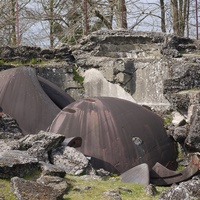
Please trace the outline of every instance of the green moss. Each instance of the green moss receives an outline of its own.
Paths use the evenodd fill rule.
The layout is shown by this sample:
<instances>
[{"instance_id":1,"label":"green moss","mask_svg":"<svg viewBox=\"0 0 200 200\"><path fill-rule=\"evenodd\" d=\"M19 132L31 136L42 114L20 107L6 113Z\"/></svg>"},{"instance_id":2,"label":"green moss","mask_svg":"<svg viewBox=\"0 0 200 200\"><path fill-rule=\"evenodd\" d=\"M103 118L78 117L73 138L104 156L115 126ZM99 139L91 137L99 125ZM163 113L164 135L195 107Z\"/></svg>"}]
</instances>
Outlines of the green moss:
<instances>
[{"instance_id":1,"label":"green moss","mask_svg":"<svg viewBox=\"0 0 200 200\"><path fill-rule=\"evenodd\" d=\"M38 58L33 58L30 60L30 64L37 64L41 63L41 60L36 59Z\"/></svg>"},{"instance_id":2,"label":"green moss","mask_svg":"<svg viewBox=\"0 0 200 200\"><path fill-rule=\"evenodd\" d=\"M169 114L165 116L164 119L164 125L167 126L171 124L172 122L173 117L171 116L173 115Z\"/></svg>"},{"instance_id":3,"label":"green moss","mask_svg":"<svg viewBox=\"0 0 200 200\"><path fill-rule=\"evenodd\" d=\"M83 77L79 74L77 70L77 66L74 66L73 69L73 76L74 74L73 80L77 82L82 85L83 85L84 77Z\"/></svg>"},{"instance_id":4,"label":"green moss","mask_svg":"<svg viewBox=\"0 0 200 200\"><path fill-rule=\"evenodd\" d=\"M0 199L9 200L16 200L16 198L10 186L10 180L8 179L0 179Z\"/></svg>"},{"instance_id":5,"label":"green moss","mask_svg":"<svg viewBox=\"0 0 200 200\"><path fill-rule=\"evenodd\" d=\"M26 65L30 65L41 64L39 65L45 64L45 61L42 60L37 58L32 58L31 60L27 61L20 61L14 60L16 61L11 61L7 62L3 60L0 60L0 65L6 65L4 64L12 65L17 66L15 67L20 66L26 64Z\"/></svg>"},{"instance_id":6,"label":"green moss","mask_svg":"<svg viewBox=\"0 0 200 200\"><path fill-rule=\"evenodd\" d=\"M181 146L178 142L177 145L178 157L177 155L178 159L181 159L185 157L181 148ZM179 164L177 170L178 171L180 171L184 169L185 167Z\"/></svg>"}]
</instances>

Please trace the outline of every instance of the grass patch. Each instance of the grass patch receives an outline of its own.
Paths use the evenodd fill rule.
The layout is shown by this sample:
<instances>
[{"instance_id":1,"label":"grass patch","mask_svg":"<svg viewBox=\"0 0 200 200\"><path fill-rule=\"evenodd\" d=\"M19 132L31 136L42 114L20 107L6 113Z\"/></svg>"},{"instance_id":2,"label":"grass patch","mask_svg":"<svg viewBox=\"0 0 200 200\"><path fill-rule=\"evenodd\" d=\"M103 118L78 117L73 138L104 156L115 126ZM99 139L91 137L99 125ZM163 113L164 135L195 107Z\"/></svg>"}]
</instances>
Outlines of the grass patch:
<instances>
[{"instance_id":1,"label":"grass patch","mask_svg":"<svg viewBox=\"0 0 200 200\"><path fill-rule=\"evenodd\" d=\"M39 64L41 65L46 63L45 61L37 58L32 58L31 60L27 61L20 61L16 60L7 62L3 60L0 59L0 65L7 65L5 64L10 65L18 66L25 65L34 65Z\"/></svg>"},{"instance_id":2,"label":"grass patch","mask_svg":"<svg viewBox=\"0 0 200 200\"><path fill-rule=\"evenodd\" d=\"M156 196L152 197L147 196L145 192L145 186L137 184L127 183L122 183L119 179L119 177L112 177L112 179L98 180L90 179L92 178L88 179L82 177L70 175L66 175L65 179L66 178L68 185L67 193L65 194L63 199L66 200L103 200L107 199L109 200L109 197L103 195L104 192L109 192L107 191L114 190L119 191L120 195L123 200L157 200L160 195L163 191L167 189L166 187L156 187L158 193ZM16 198L10 186L10 180L8 179L0 179L0 199L9 200L16 200ZM40 173L41 172L37 171L32 174L24 177L26 180L30 180L34 181L39 177Z\"/></svg>"},{"instance_id":3,"label":"grass patch","mask_svg":"<svg viewBox=\"0 0 200 200\"><path fill-rule=\"evenodd\" d=\"M68 175L67 174L66 178L69 185L68 192L64 197L65 200L101 200L110 199L102 194L105 192L107 192L111 190L116 190L120 192L120 195L122 199L127 200L151 200L158 199L158 198L162 191L166 189L165 187L157 187L158 194L154 197L150 197L145 194L145 186L137 184L127 183L123 183L119 180L95 180L91 179L87 180L80 177Z\"/></svg>"},{"instance_id":4,"label":"grass patch","mask_svg":"<svg viewBox=\"0 0 200 200\"><path fill-rule=\"evenodd\" d=\"M5 64L3 60L0 59L0 65L4 65Z\"/></svg>"},{"instance_id":5,"label":"grass patch","mask_svg":"<svg viewBox=\"0 0 200 200\"><path fill-rule=\"evenodd\" d=\"M0 199L7 200L16 200L16 198L14 194L11 190L10 185L10 180L8 179L0 179Z\"/></svg>"}]
</instances>

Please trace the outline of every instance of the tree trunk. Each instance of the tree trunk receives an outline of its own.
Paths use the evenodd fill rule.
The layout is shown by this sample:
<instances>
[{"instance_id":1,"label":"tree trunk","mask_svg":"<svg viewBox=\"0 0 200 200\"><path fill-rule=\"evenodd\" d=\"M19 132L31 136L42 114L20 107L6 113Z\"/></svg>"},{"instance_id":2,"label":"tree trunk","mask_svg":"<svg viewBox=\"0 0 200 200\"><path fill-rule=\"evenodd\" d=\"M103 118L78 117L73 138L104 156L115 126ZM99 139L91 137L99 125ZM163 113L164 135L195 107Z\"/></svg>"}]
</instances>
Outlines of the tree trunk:
<instances>
[{"instance_id":1,"label":"tree trunk","mask_svg":"<svg viewBox=\"0 0 200 200\"><path fill-rule=\"evenodd\" d=\"M12 32L11 41L13 46L15 46L17 44L16 33L16 11L15 13L16 0L12 0L11 3L11 10L12 22L12 26L11 24L12 28Z\"/></svg>"},{"instance_id":2,"label":"tree trunk","mask_svg":"<svg viewBox=\"0 0 200 200\"><path fill-rule=\"evenodd\" d=\"M50 0L50 17L49 21L50 27L50 48L53 48L54 46L54 30L53 29L54 25L54 21L53 16L54 18L54 7L53 3L54 5L54 0Z\"/></svg>"},{"instance_id":3,"label":"tree trunk","mask_svg":"<svg viewBox=\"0 0 200 200\"><path fill-rule=\"evenodd\" d=\"M179 0L179 34L180 36L184 36L185 22L183 10L183 0Z\"/></svg>"},{"instance_id":4,"label":"tree trunk","mask_svg":"<svg viewBox=\"0 0 200 200\"><path fill-rule=\"evenodd\" d=\"M178 4L177 0L171 0L171 7L172 13L172 17L173 23L172 21L173 25L173 30L175 34L179 35L179 15Z\"/></svg>"},{"instance_id":5,"label":"tree trunk","mask_svg":"<svg viewBox=\"0 0 200 200\"><path fill-rule=\"evenodd\" d=\"M127 13L126 4L125 0L115 0L116 4L116 11L115 13L117 25L118 28L125 28L126 30L127 26Z\"/></svg>"},{"instance_id":6,"label":"tree trunk","mask_svg":"<svg viewBox=\"0 0 200 200\"><path fill-rule=\"evenodd\" d=\"M172 16L173 27L174 33L180 36L184 36L186 24L188 24L189 17L189 0L178 0L180 1L175 0L171 0L171 4Z\"/></svg>"},{"instance_id":7,"label":"tree trunk","mask_svg":"<svg viewBox=\"0 0 200 200\"><path fill-rule=\"evenodd\" d=\"M160 0L161 15L161 28L162 32L166 32L165 16L165 11L164 0Z\"/></svg>"},{"instance_id":8,"label":"tree trunk","mask_svg":"<svg viewBox=\"0 0 200 200\"><path fill-rule=\"evenodd\" d=\"M190 6L189 7L190 3L190 0L187 0L187 6L186 19L186 34L187 32L186 36L189 37L189 14L190 14L189 10Z\"/></svg>"},{"instance_id":9,"label":"tree trunk","mask_svg":"<svg viewBox=\"0 0 200 200\"><path fill-rule=\"evenodd\" d=\"M84 0L84 7L83 5L84 9L84 35L88 35L89 30L88 15L88 0Z\"/></svg>"}]
</instances>

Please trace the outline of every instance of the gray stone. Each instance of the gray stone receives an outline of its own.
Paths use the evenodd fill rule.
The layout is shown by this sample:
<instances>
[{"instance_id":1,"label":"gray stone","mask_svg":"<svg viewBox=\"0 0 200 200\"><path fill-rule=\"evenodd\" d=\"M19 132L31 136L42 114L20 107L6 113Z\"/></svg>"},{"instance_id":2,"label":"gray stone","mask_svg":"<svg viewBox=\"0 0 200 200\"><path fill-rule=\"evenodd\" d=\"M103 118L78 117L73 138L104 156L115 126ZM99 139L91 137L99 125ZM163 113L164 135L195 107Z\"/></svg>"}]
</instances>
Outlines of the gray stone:
<instances>
[{"instance_id":1,"label":"gray stone","mask_svg":"<svg viewBox=\"0 0 200 200\"><path fill-rule=\"evenodd\" d=\"M11 147L9 146L8 145L4 140L0 140L0 152L11 150Z\"/></svg>"},{"instance_id":2,"label":"gray stone","mask_svg":"<svg viewBox=\"0 0 200 200\"><path fill-rule=\"evenodd\" d=\"M51 187L50 186L46 186L43 184L32 181L25 180L21 178L15 177L11 179L11 185L16 196L18 200L57 200L62 199L62 195Z\"/></svg>"},{"instance_id":3,"label":"gray stone","mask_svg":"<svg viewBox=\"0 0 200 200\"><path fill-rule=\"evenodd\" d=\"M22 177L25 175L30 174L36 170L40 169L39 168L39 164L37 159L30 156L27 152L15 150L9 150L0 153L0 178L10 178L16 176Z\"/></svg>"},{"instance_id":4,"label":"gray stone","mask_svg":"<svg viewBox=\"0 0 200 200\"><path fill-rule=\"evenodd\" d=\"M56 148L58 149L52 151L51 158L51 163L63 169L67 174L71 174L78 175L82 173L86 170L87 167L89 162L87 158L80 152L74 148L66 146L61 146L60 148Z\"/></svg>"},{"instance_id":5,"label":"gray stone","mask_svg":"<svg viewBox=\"0 0 200 200\"><path fill-rule=\"evenodd\" d=\"M158 191L157 191L155 186L151 184L150 184L145 187L145 191L146 195L151 197L157 195L158 193Z\"/></svg>"},{"instance_id":6,"label":"gray stone","mask_svg":"<svg viewBox=\"0 0 200 200\"><path fill-rule=\"evenodd\" d=\"M200 105L196 105L193 110L193 114L192 115L190 124L189 133L185 141L185 143L188 149L199 152L200 150Z\"/></svg>"},{"instance_id":7,"label":"gray stone","mask_svg":"<svg viewBox=\"0 0 200 200\"><path fill-rule=\"evenodd\" d=\"M16 120L14 119L10 116L2 112L0 112L0 139L18 139L22 137L23 137L22 131L19 126Z\"/></svg>"},{"instance_id":8,"label":"gray stone","mask_svg":"<svg viewBox=\"0 0 200 200\"><path fill-rule=\"evenodd\" d=\"M112 190L105 192L101 195L106 197L106 199L111 200L121 200L122 199L120 195L120 192L117 190Z\"/></svg>"},{"instance_id":9,"label":"gray stone","mask_svg":"<svg viewBox=\"0 0 200 200\"><path fill-rule=\"evenodd\" d=\"M105 171L105 170L101 168L101 169L96 170L96 174L99 176L104 177L109 176L111 173L107 171Z\"/></svg>"},{"instance_id":10,"label":"gray stone","mask_svg":"<svg viewBox=\"0 0 200 200\"><path fill-rule=\"evenodd\" d=\"M66 174L66 173L62 168L58 168L60 167L47 163L43 162L40 162L40 167L42 171L42 175L47 176L47 175L50 176L58 176L64 178Z\"/></svg>"},{"instance_id":11,"label":"gray stone","mask_svg":"<svg viewBox=\"0 0 200 200\"><path fill-rule=\"evenodd\" d=\"M187 136L187 130L188 132L187 127L185 124L185 126L177 127L174 129L174 131L173 135L172 135L175 141L183 144Z\"/></svg>"},{"instance_id":12,"label":"gray stone","mask_svg":"<svg viewBox=\"0 0 200 200\"><path fill-rule=\"evenodd\" d=\"M183 67L183 68L178 67L177 70L179 70L179 75L176 75L176 76L164 81L164 93L167 94L177 93L182 94L187 94L189 92L193 92L197 91L197 88L199 91L200 85L200 75L199 71L200 65L196 63L185 63ZM186 93L185 92L183 93L182 91L186 91ZM170 101L170 98L169 99Z\"/></svg>"},{"instance_id":13,"label":"gray stone","mask_svg":"<svg viewBox=\"0 0 200 200\"><path fill-rule=\"evenodd\" d=\"M180 183L179 185L175 185L171 186L168 190L165 191L160 195L159 200L167 200L171 199L182 200L198 200L200 197L200 192L199 187L200 189L200 178L198 177L193 177L193 179L185 182Z\"/></svg>"},{"instance_id":14,"label":"gray stone","mask_svg":"<svg viewBox=\"0 0 200 200\"><path fill-rule=\"evenodd\" d=\"M34 135L28 135L24 137L19 140L20 148L22 150L27 150L28 153L33 156L39 159L39 160L48 162L48 152L49 152L53 149L61 145L62 142L64 141L65 137L61 135L47 132L41 131L38 134Z\"/></svg>"},{"instance_id":15,"label":"gray stone","mask_svg":"<svg viewBox=\"0 0 200 200\"><path fill-rule=\"evenodd\" d=\"M32 156L36 158L40 161L43 161L48 163L49 161L48 151L43 147L38 144L37 145L33 145L32 147L27 150L27 153Z\"/></svg>"},{"instance_id":16,"label":"gray stone","mask_svg":"<svg viewBox=\"0 0 200 200\"><path fill-rule=\"evenodd\" d=\"M186 121L185 117L178 112L174 111L173 113L172 111L172 116L173 120L172 118L172 124L176 126L179 126L185 123L186 123Z\"/></svg>"},{"instance_id":17,"label":"gray stone","mask_svg":"<svg viewBox=\"0 0 200 200\"><path fill-rule=\"evenodd\" d=\"M35 145L37 146L37 145L41 146L40 145L47 149L47 151L51 150L56 147L62 145L60 144L64 141L65 137L61 135L53 133L42 131L41 130L38 134L32 135L28 135L24 137L19 140L20 144L20 148L24 150L27 150Z\"/></svg>"},{"instance_id":18,"label":"gray stone","mask_svg":"<svg viewBox=\"0 0 200 200\"><path fill-rule=\"evenodd\" d=\"M41 176L38 180L37 178L37 183L42 184L46 186L48 186L52 188L52 189L57 191L55 192L60 195L58 196L63 196L66 192L68 184L67 184L66 180L60 177L54 176Z\"/></svg>"},{"instance_id":19,"label":"gray stone","mask_svg":"<svg viewBox=\"0 0 200 200\"><path fill-rule=\"evenodd\" d=\"M127 100L132 102L136 102L135 101L131 95L125 91L122 87L117 84L113 84L107 81L104 77L101 72L96 69L88 69L84 74L84 83L85 93L85 97L104 96L115 97Z\"/></svg>"},{"instance_id":20,"label":"gray stone","mask_svg":"<svg viewBox=\"0 0 200 200\"><path fill-rule=\"evenodd\" d=\"M0 132L0 139L18 139L23 137L23 134L19 132L14 133L3 131L5 132Z\"/></svg>"},{"instance_id":21,"label":"gray stone","mask_svg":"<svg viewBox=\"0 0 200 200\"><path fill-rule=\"evenodd\" d=\"M124 187L119 187L119 191L122 192L120 191L125 192L129 194L132 194L132 190L129 189Z\"/></svg>"}]
</instances>

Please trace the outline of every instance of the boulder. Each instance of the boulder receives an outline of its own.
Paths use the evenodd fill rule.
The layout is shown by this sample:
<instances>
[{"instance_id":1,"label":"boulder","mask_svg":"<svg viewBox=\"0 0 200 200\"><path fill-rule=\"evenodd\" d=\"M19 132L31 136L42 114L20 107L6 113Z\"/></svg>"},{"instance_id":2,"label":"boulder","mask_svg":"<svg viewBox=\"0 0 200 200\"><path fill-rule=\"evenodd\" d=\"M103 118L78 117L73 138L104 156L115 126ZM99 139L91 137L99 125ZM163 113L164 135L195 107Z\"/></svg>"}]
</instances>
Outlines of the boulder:
<instances>
[{"instance_id":1,"label":"boulder","mask_svg":"<svg viewBox=\"0 0 200 200\"><path fill-rule=\"evenodd\" d=\"M88 69L84 74L84 85L83 83L85 90L85 97L104 96L115 97L127 100L132 102L136 102L135 101L131 95L123 89L120 85L111 83L107 81L104 77L101 72L96 69Z\"/></svg>"},{"instance_id":2,"label":"boulder","mask_svg":"<svg viewBox=\"0 0 200 200\"><path fill-rule=\"evenodd\" d=\"M173 135L172 135L175 141L180 143L183 144L187 136L187 126L182 126L180 127L176 127L174 130L174 131Z\"/></svg>"},{"instance_id":3,"label":"boulder","mask_svg":"<svg viewBox=\"0 0 200 200\"><path fill-rule=\"evenodd\" d=\"M198 93L199 93L200 83L200 75L199 71L200 65L197 63L187 63L178 68L178 65L176 70L179 70L172 73L174 73L174 76L169 79L165 80L164 81L164 93L166 97L170 102L172 104L177 105L174 103L178 102L180 106L180 103L179 98L183 100L185 102L181 104L188 106L187 105L191 95ZM173 98L169 95L174 94ZM176 68L176 66L173 67Z\"/></svg>"},{"instance_id":4,"label":"boulder","mask_svg":"<svg viewBox=\"0 0 200 200\"><path fill-rule=\"evenodd\" d=\"M39 164L37 159L32 157L28 153L24 151L12 150L7 150L9 151L4 151L0 153L0 178L10 178L15 176L22 177L25 175L30 174L36 170L40 169L39 168Z\"/></svg>"},{"instance_id":5,"label":"boulder","mask_svg":"<svg viewBox=\"0 0 200 200\"><path fill-rule=\"evenodd\" d=\"M51 163L63 169L64 169L67 174L79 175L84 172L87 167L89 162L87 158L80 152L74 148L72 147L64 146L62 146L52 151L51 158Z\"/></svg>"},{"instance_id":6,"label":"boulder","mask_svg":"<svg viewBox=\"0 0 200 200\"><path fill-rule=\"evenodd\" d=\"M178 112L177 111L173 111L175 112L172 112L172 116L173 120L172 118L172 124L175 126L179 126L187 124L186 123L185 117Z\"/></svg>"},{"instance_id":7,"label":"boulder","mask_svg":"<svg viewBox=\"0 0 200 200\"><path fill-rule=\"evenodd\" d=\"M189 133L185 141L185 143L188 149L193 151L197 151L200 152L200 105L196 105L195 107L194 105L193 113L191 117L190 127L189 129Z\"/></svg>"},{"instance_id":8,"label":"boulder","mask_svg":"<svg viewBox=\"0 0 200 200\"><path fill-rule=\"evenodd\" d=\"M50 186L46 186L43 184L32 181L31 181L16 177L15 177L11 179L11 185L16 196L18 200L57 200L62 199L62 195L51 187Z\"/></svg>"},{"instance_id":9,"label":"boulder","mask_svg":"<svg viewBox=\"0 0 200 200\"><path fill-rule=\"evenodd\" d=\"M66 180L60 177L54 176L41 176L38 180L37 178L37 183L42 184L46 186L50 187L54 190L55 190L57 194L60 194L60 196L63 196L66 192L68 184L67 184Z\"/></svg>"},{"instance_id":10,"label":"boulder","mask_svg":"<svg viewBox=\"0 0 200 200\"><path fill-rule=\"evenodd\" d=\"M11 147L9 146L8 145L4 140L0 140L0 152L11 150Z\"/></svg>"},{"instance_id":11,"label":"boulder","mask_svg":"<svg viewBox=\"0 0 200 200\"><path fill-rule=\"evenodd\" d=\"M22 137L23 137L22 131L19 126L17 122L17 121L7 114L3 113L3 111L1 107L0 108L0 139L18 139Z\"/></svg>"},{"instance_id":12,"label":"boulder","mask_svg":"<svg viewBox=\"0 0 200 200\"><path fill-rule=\"evenodd\" d=\"M111 200L122 200L122 198L121 198L119 190L112 190L105 192L101 195L104 196L106 199Z\"/></svg>"},{"instance_id":13,"label":"boulder","mask_svg":"<svg viewBox=\"0 0 200 200\"><path fill-rule=\"evenodd\" d=\"M153 184L150 184L148 185L144 188L145 190L146 195L152 197L158 194L158 192L156 188Z\"/></svg>"},{"instance_id":14,"label":"boulder","mask_svg":"<svg viewBox=\"0 0 200 200\"><path fill-rule=\"evenodd\" d=\"M54 165L48 163L42 162L40 162L40 168L42 172L42 175L45 176L58 176L64 178L64 177L66 174L66 172L62 169Z\"/></svg>"},{"instance_id":15,"label":"boulder","mask_svg":"<svg viewBox=\"0 0 200 200\"><path fill-rule=\"evenodd\" d=\"M57 147L60 146L63 141L64 141L65 137L61 135L48 132L42 131L41 130L38 134L34 135L28 135L24 137L19 140L20 144L20 148L23 150L27 150L33 147L34 146L43 146L48 151L52 150L52 149Z\"/></svg>"},{"instance_id":16,"label":"boulder","mask_svg":"<svg viewBox=\"0 0 200 200\"><path fill-rule=\"evenodd\" d=\"M179 185L175 185L171 186L168 190L166 190L160 195L159 200L167 200L171 199L182 200L198 200L200 196L200 189L199 191L200 185L200 177L198 176L194 177L192 178L194 179L184 182L180 183Z\"/></svg>"},{"instance_id":17,"label":"boulder","mask_svg":"<svg viewBox=\"0 0 200 200\"><path fill-rule=\"evenodd\" d=\"M47 161L48 163L48 153L53 149L60 146L63 141L64 141L65 137L61 135L47 132L41 131L38 134L34 135L28 135L24 137L19 140L20 148L20 150L27 150L28 153L34 157L38 158L41 161Z\"/></svg>"}]
</instances>

